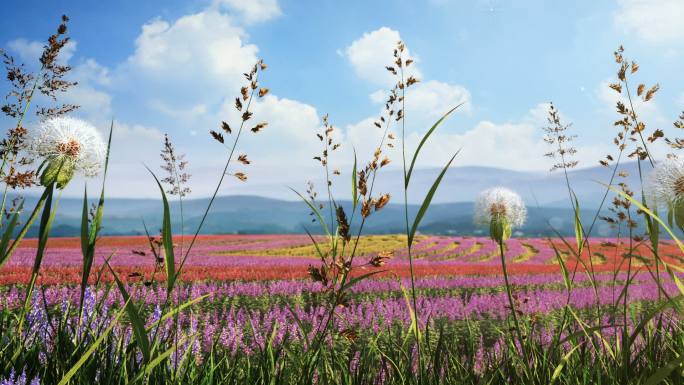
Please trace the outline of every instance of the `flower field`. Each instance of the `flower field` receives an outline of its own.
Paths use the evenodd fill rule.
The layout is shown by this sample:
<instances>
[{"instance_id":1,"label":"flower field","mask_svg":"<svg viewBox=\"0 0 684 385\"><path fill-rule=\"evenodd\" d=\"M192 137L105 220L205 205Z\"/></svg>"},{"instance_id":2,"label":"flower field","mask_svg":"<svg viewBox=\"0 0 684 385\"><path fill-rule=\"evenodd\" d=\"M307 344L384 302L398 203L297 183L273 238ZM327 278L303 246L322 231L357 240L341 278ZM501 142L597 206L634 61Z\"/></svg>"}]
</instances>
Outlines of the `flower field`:
<instances>
[{"instance_id":1,"label":"flower field","mask_svg":"<svg viewBox=\"0 0 684 385\"><path fill-rule=\"evenodd\" d=\"M190 255L181 279L189 282L206 281L220 282L301 280L308 278L307 266L318 262L310 239L305 235L201 235ZM416 275L428 279L474 275L496 276L502 274L496 241L483 237L422 236L417 238L414 253ZM150 279L158 268L146 237L108 237L101 240L95 256L94 267L102 267L105 259L110 257L110 263L121 276L122 280L130 279L141 280ZM576 261L567 250L568 245L560 240L514 238L506 243L506 256L511 274L519 275L558 274L560 270L551 241L571 269ZM50 285L80 283L82 258L78 251L80 239L55 238L50 240L38 282ZM355 265L363 265L380 252L392 252L392 256L383 267L381 275L388 279L407 276L409 267L405 247L405 236L368 236L361 240ZM609 273L628 269L625 261L626 245L618 246L613 239L592 239L592 246L583 252L582 261L588 265L591 252L594 271ZM30 276L35 253L36 240L30 239L25 241L15 254L0 270L0 285L24 284ZM663 261L676 265L684 263L675 244L670 241L660 241ZM647 255L648 246L635 247L633 254L638 255L640 251ZM642 263L633 263L632 269L646 270L644 257ZM92 284L98 278L98 269L94 268L90 278ZM179 237L174 240L177 247L188 241ZM99 278L111 282L111 275L107 273Z\"/></svg>"},{"instance_id":2,"label":"flower field","mask_svg":"<svg viewBox=\"0 0 684 385\"><path fill-rule=\"evenodd\" d=\"M149 243L145 237L111 237L101 239L86 295L83 314L67 321L76 325L75 334L88 333L86 329L101 330L111 323L124 302L119 291L111 289L112 275L102 269L105 257L122 279L128 281L129 291L146 315L146 325L154 325L160 318L159 306L168 300L183 301L201 298L189 311L180 313L178 321L182 344L175 356L188 358L198 365L215 355L222 355L236 361L255 359L268 349L305 349L326 317L327 309L321 302L325 294L322 285L309 279L308 266L316 263L309 237L297 235L219 235L200 237L186 265L181 284L168 299L163 276L152 253L143 251ZM489 238L418 236L413 254L420 328L440 329L451 338L472 343L469 363L476 374L506 355L506 341L498 331L510 313L495 244ZM590 246L595 273L592 281L580 266L588 266L590 255L582 255L582 263L570 257L562 240L517 238L508 241L505 253L517 309L524 318L533 320L541 347L550 345L553 338L552 326L558 322L566 305L581 314L601 306L618 306L625 293L621 292L628 275L623 253L625 246L608 239L595 240ZM381 253L392 252L392 257L380 267L380 273L353 286L343 305L338 306L336 328L345 339L344 350L351 349L350 373L354 373L354 357L360 354L364 343L406 334L412 322L405 290L409 285L404 236L365 236L360 240L357 275L364 273L366 261ZM50 317L78 306L80 270L79 240L54 238L50 242L27 321L27 333L43 357L56 348ZM35 249L35 240L27 240L0 272L2 297L0 308L10 312L21 307ZM633 267L627 296L633 309L650 309L665 295L676 296L676 284L663 276L660 289L647 262ZM566 290L554 246L569 269L575 271L572 290ZM661 252L668 263L677 264L675 244L661 240ZM133 329L116 323L112 333L119 341L132 339ZM161 335L171 335L173 319L168 317L159 329ZM664 312L665 328L678 328L679 320ZM602 333L602 338L619 335L620 328L616 324ZM179 247L188 240L177 238L174 243ZM382 367L373 376L383 376ZM638 324L638 315L629 323Z\"/></svg>"}]
</instances>

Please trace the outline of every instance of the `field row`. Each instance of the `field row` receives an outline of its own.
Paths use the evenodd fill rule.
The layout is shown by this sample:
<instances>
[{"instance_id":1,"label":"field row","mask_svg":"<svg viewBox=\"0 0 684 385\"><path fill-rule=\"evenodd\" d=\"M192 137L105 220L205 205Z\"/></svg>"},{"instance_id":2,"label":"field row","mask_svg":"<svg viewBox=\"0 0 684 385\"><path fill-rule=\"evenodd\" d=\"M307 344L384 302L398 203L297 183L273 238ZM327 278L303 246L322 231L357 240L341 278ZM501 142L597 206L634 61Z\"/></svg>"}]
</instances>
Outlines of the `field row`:
<instances>
[{"instance_id":1,"label":"field row","mask_svg":"<svg viewBox=\"0 0 684 385\"><path fill-rule=\"evenodd\" d=\"M314 247L308 237L299 235L263 235L241 236L201 236L189 256L181 278L186 281L209 280L215 281L301 279L308 277L307 267L319 263ZM507 242L505 254L511 274L557 273L559 269L557 254L566 261L567 267L573 270L583 264L600 273L627 269L626 256L627 245L615 245L615 239L594 239L577 260L562 240L530 239L512 239ZM501 274L497 245L488 238L462 237L421 236L417 241L413 252L416 275L420 277L437 276ZM142 277L146 280L165 278L158 271L159 262L150 250L149 241L144 237L111 237L103 239L96 254L91 282L97 281L98 270L107 258L124 279L131 277ZM45 284L79 283L82 260L77 239L55 239L50 241L44 260L39 282ZM390 253L391 257L383 268L385 277L408 277L408 264L404 236L365 236L358 244L354 265L362 266L379 253ZM27 240L0 271L0 285L24 284L29 278L36 250L33 240ZM664 260L672 264L683 264L675 246L669 242L661 242L660 253ZM638 255L648 255L647 245L637 245L632 252L632 268L643 269L652 262ZM189 240L178 237L175 241L177 255L181 255ZM110 281L109 273L99 278Z\"/></svg>"}]
</instances>

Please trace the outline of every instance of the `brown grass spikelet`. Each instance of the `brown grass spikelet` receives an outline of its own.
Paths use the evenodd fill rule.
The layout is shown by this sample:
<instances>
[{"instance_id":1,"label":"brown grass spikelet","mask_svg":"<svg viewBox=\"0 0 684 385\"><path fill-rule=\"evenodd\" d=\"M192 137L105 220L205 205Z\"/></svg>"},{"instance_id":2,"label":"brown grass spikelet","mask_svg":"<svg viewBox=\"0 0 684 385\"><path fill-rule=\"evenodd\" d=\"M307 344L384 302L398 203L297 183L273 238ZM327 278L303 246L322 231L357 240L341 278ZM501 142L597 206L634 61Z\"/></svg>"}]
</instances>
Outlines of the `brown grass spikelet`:
<instances>
[{"instance_id":1,"label":"brown grass spikelet","mask_svg":"<svg viewBox=\"0 0 684 385\"><path fill-rule=\"evenodd\" d=\"M386 193L382 195L376 200L374 205L375 211L378 211L382 209L390 200L390 193Z\"/></svg>"},{"instance_id":2,"label":"brown grass spikelet","mask_svg":"<svg viewBox=\"0 0 684 385\"><path fill-rule=\"evenodd\" d=\"M238 112L239 110L241 113L242 109L242 103L239 97L235 99L235 108L236 108Z\"/></svg>"},{"instance_id":3,"label":"brown grass spikelet","mask_svg":"<svg viewBox=\"0 0 684 385\"><path fill-rule=\"evenodd\" d=\"M14 167L10 167L4 179L4 183L11 189L23 189L31 187L35 184L35 180L36 176L35 171L32 170L23 172L17 171Z\"/></svg>"},{"instance_id":4,"label":"brown grass spikelet","mask_svg":"<svg viewBox=\"0 0 684 385\"><path fill-rule=\"evenodd\" d=\"M367 193L367 187L366 174L364 170L360 170L358 174L358 190L360 195L365 196Z\"/></svg>"},{"instance_id":5,"label":"brown grass spikelet","mask_svg":"<svg viewBox=\"0 0 684 385\"><path fill-rule=\"evenodd\" d=\"M371 259L368 263L370 265L374 267L379 267L383 266L386 262L387 261L392 258L394 254L393 251L382 251L384 252L380 252Z\"/></svg>"},{"instance_id":6,"label":"brown grass spikelet","mask_svg":"<svg viewBox=\"0 0 684 385\"><path fill-rule=\"evenodd\" d=\"M232 132L232 130L228 123L224 121L222 121L221 124L221 129L228 134L231 134Z\"/></svg>"},{"instance_id":7,"label":"brown grass spikelet","mask_svg":"<svg viewBox=\"0 0 684 385\"><path fill-rule=\"evenodd\" d=\"M371 211L371 202L364 198L362 204L361 211L362 217L366 218L370 215Z\"/></svg>"},{"instance_id":8,"label":"brown grass spikelet","mask_svg":"<svg viewBox=\"0 0 684 385\"><path fill-rule=\"evenodd\" d=\"M347 243L351 238L349 222L348 222L346 214L342 206L338 206L336 212L336 216L338 227L338 233L341 238Z\"/></svg>"},{"instance_id":9,"label":"brown grass spikelet","mask_svg":"<svg viewBox=\"0 0 684 385\"><path fill-rule=\"evenodd\" d=\"M642 83L641 85L640 83L637 89L637 96L642 96L643 93L645 89L645 84Z\"/></svg>"},{"instance_id":10,"label":"brown grass spikelet","mask_svg":"<svg viewBox=\"0 0 684 385\"><path fill-rule=\"evenodd\" d=\"M210 132L209 130L211 137L212 135L213 139L223 144L226 143L222 134L217 132L213 130L211 130Z\"/></svg>"},{"instance_id":11,"label":"brown grass spikelet","mask_svg":"<svg viewBox=\"0 0 684 385\"><path fill-rule=\"evenodd\" d=\"M260 88L258 94L259 97L264 97L267 93L268 95L269 89L267 88Z\"/></svg>"},{"instance_id":12,"label":"brown grass spikelet","mask_svg":"<svg viewBox=\"0 0 684 385\"><path fill-rule=\"evenodd\" d=\"M319 282L323 284L325 286L327 286L328 282L327 274L327 270L324 265L320 267L322 268L317 268L311 265L309 265L308 270L309 275L314 282Z\"/></svg>"},{"instance_id":13,"label":"brown grass spikelet","mask_svg":"<svg viewBox=\"0 0 684 385\"><path fill-rule=\"evenodd\" d=\"M254 114L250 111L245 111L242 115L242 120L245 121L249 120L252 116Z\"/></svg>"},{"instance_id":14,"label":"brown grass spikelet","mask_svg":"<svg viewBox=\"0 0 684 385\"><path fill-rule=\"evenodd\" d=\"M247 181L247 175L245 173L241 172L235 172L237 173L233 173L233 177L234 176L239 179L239 180L243 182Z\"/></svg>"},{"instance_id":15,"label":"brown grass spikelet","mask_svg":"<svg viewBox=\"0 0 684 385\"><path fill-rule=\"evenodd\" d=\"M618 93L622 93L622 88L621 84L617 83L612 83L608 85L610 86L609 87L614 90Z\"/></svg>"},{"instance_id":16,"label":"brown grass spikelet","mask_svg":"<svg viewBox=\"0 0 684 385\"><path fill-rule=\"evenodd\" d=\"M250 161L249 161L246 154L242 154L238 156L237 160L243 164L248 165L252 162Z\"/></svg>"},{"instance_id":17,"label":"brown grass spikelet","mask_svg":"<svg viewBox=\"0 0 684 385\"><path fill-rule=\"evenodd\" d=\"M619 64L623 62L623 58L622 53L624 52L624 48L621 44L615 52L614 51L615 62Z\"/></svg>"},{"instance_id":18,"label":"brown grass spikelet","mask_svg":"<svg viewBox=\"0 0 684 385\"><path fill-rule=\"evenodd\" d=\"M626 80L626 72L628 67L626 63L622 63L618 72L618 76L619 80L624 81Z\"/></svg>"},{"instance_id":19,"label":"brown grass spikelet","mask_svg":"<svg viewBox=\"0 0 684 385\"><path fill-rule=\"evenodd\" d=\"M243 100L246 101L249 99L249 90L248 88L243 86L242 88L241 86L241 95Z\"/></svg>"},{"instance_id":20,"label":"brown grass spikelet","mask_svg":"<svg viewBox=\"0 0 684 385\"><path fill-rule=\"evenodd\" d=\"M353 342L357 340L358 338L358 334L352 329L348 329L350 328L346 329L345 329L340 332L340 335L351 342Z\"/></svg>"},{"instance_id":21,"label":"brown grass spikelet","mask_svg":"<svg viewBox=\"0 0 684 385\"><path fill-rule=\"evenodd\" d=\"M646 93L644 96L644 101L648 101L652 99L655 94L659 89L660 88L659 84L656 84L650 88Z\"/></svg>"},{"instance_id":22,"label":"brown grass spikelet","mask_svg":"<svg viewBox=\"0 0 684 385\"><path fill-rule=\"evenodd\" d=\"M664 137L664 134L663 130L660 129L656 129L647 139L648 141L652 143L659 139L660 138Z\"/></svg>"},{"instance_id":23,"label":"brown grass spikelet","mask_svg":"<svg viewBox=\"0 0 684 385\"><path fill-rule=\"evenodd\" d=\"M269 124L266 122L261 122L252 128L251 129L252 132L257 133L259 132L267 126Z\"/></svg>"}]
</instances>

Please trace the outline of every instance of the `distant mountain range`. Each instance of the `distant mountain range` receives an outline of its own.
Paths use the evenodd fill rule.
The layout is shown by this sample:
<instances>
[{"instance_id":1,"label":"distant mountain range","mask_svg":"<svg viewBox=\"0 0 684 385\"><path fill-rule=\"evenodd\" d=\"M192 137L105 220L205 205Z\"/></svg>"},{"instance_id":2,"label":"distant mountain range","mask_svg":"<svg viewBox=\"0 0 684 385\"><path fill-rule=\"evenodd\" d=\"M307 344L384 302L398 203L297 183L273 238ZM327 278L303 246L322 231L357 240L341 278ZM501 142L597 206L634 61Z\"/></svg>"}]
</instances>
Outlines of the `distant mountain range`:
<instances>
[{"instance_id":1,"label":"distant mountain range","mask_svg":"<svg viewBox=\"0 0 684 385\"><path fill-rule=\"evenodd\" d=\"M483 230L472 225L473 202L482 189L495 186L506 186L519 192L528 205L528 222L519 230L521 235L528 236L555 235L555 230L566 236L573 233L573 218L563 173L522 172L483 167L455 167L450 169L419 229L422 233L472 235L483 234ZM315 233L319 226L312 221L304 202L247 195L237 196L221 196L217 198L204 226L202 233L301 233L306 228ZM108 198L106 202L103 229L104 235L121 235L144 234L143 219L152 233L160 229L162 207L159 199ZM393 182L401 179L401 171L383 170L377 181L375 191L392 193L393 201L380 212L371 216L365 226L364 233L396 233L405 231L401 185ZM607 182L610 177L610 169L596 167L573 170L568 175L581 204L581 216L587 224L591 222L605 190L599 182ZM82 199L62 198L52 231L53 236L79 236ZM412 181L413 189L408 193L411 199L410 212L416 213L421 199L439 173L435 168L415 171ZM208 202L207 198L184 200L184 220L186 233L195 231ZM625 166L629 176L625 179L631 186L639 186L636 164L632 163ZM605 223L598 220L593 235L610 236L613 230ZM180 232L179 202L172 201L174 232ZM349 214L351 210L349 199L339 201ZM29 196L25 207L33 207L37 198ZM33 228L28 235L35 236L37 229Z\"/></svg>"}]
</instances>

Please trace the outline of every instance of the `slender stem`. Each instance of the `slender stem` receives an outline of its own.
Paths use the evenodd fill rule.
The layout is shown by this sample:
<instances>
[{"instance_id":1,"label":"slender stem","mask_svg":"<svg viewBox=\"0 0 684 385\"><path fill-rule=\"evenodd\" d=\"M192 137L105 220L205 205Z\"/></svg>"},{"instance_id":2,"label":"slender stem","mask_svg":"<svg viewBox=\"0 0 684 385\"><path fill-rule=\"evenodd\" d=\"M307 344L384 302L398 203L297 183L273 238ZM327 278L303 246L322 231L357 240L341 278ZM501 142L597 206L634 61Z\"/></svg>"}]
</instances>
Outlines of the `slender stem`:
<instances>
[{"instance_id":1,"label":"slender stem","mask_svg":"<svg viewBox=\"0 0 684 385\"><path fill-rule=\"evenodd\" d=\"M402 116L401 120L402 124L402 155L404 186L404 208L407 242L407 249L409 262L411 286L411 293L413 305L414 323L414 332L417 348L419 371L419 381L421 381L423 368L422 363L419 327L419 311L417 304L415 285L415 278L413 265L412 246L412 239L409 239L410 227L408 212L408 194L407 171L405 144L405 126L406 116L405 105L406 85L404 81L404 68L403 64L400 68L402 99L401 97L402 109L401 108Z\"/></svg>"},{"instance_id":2,"label":"slender stem","mask_svg":"<svg viewBox=\"0 0 684 385\"><path fill-rule=\"evenodd\" d=\"M241 123L234 142L230 150L229 154L218 182L200 222L187 249L175 277L178 277L190 253L205 222L209 212L222 185L225 177L227 175L228 169L238 143L246 121L243 119ZM252 89L245 110L248 112L254 97L255 89ZM258 81L258 71L255 80Z\"/></svg>"},{"instance_id":3,"label":"slender stem","mask_svg":"<svg viewBox=\"0 0 684 385\"><path fill-rule=\"evenodd\" d=\"M505 257L504 247L503 240L498 242L502 266L503 273L506 289L507 296L508 298L512 316L514 322L515 328L525 362L526 367L529 365L520 326L518 319L514 301L512 294L511 287L508 276Z\"/></svg>"},{"instance_id":4,"label":"slender stem","mask_svg":"<svg viewBox=\"0 0 684 385\"><path fill-rule=\"evenodd\" d=\"M335 313L336 305L342 297L343 293L339 291L333 296L334 300L327 318L325 320L325 325L323 325L324 320L320 321L316 329L319 337L314 345L315 347L315 351L320 348L324 336L330 326ZM356 251L360 240L367 217L362 216L362 219L357 233L355 237L349 259L349 265L351 266L356 255ZM391 115L387 120L383 134L378 147L380 150L385 142L389 128L391 119ZM378 168L373 168L372 173L371 182L368 191L368 196L372 196L376 179ZM345 270L340 281L339 287L342 288L346 283L349 276L349 271ZM356 211L353 211L350 217L350 227L353 222ZM344 243L341 255L344 255L346 243Z\"/></svg>"},{"instance_id":5,"label":"slender stem","mask_svg":"<svg viewBox=\"0 0 684 385\"><path fill-rule=\"evenodd\" d=\"M628 288L630 284L631 280L632 266L632 262L634 250L633 243L633 235L632 237L633 230L630 223L628 223L629 230L630 234L630 246L628 260L628 265L627 278L625 283L626 287L625 289L624 308L623 310L624 314L624 322L623 327L624 335L623 340L626 345L628 342L628 338L624 338L628 336L627 311L628 313L628 299L629 295ZM627 345L627 349L623 349L624 358L625 360L623 364L627 373L629 366L630 354L631 346ZM631 216L628 209L628 217L631 221Z\"/></svg>"}]
</instances>

